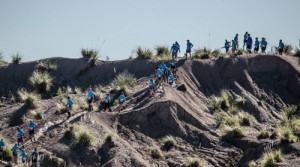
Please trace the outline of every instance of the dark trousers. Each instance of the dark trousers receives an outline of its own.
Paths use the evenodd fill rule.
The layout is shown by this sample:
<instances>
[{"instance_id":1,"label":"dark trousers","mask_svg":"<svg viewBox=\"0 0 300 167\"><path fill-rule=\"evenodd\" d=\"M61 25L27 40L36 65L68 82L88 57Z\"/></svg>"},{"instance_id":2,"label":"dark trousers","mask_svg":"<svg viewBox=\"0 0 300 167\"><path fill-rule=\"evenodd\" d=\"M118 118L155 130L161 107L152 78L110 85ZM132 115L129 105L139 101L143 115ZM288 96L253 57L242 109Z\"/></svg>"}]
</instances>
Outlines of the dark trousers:
<instances>
[{"instance_id":1,"label":"dark trousers","mask_svg":"<svg viewBox=\"0 0 300 167\"><path fill-rule=\"evenodd\" d=\"M108 108L110 112L111 111L110 107L110 103L109 102L105 102L104 110L106 111Z\"/></svg>"}]
</instances>

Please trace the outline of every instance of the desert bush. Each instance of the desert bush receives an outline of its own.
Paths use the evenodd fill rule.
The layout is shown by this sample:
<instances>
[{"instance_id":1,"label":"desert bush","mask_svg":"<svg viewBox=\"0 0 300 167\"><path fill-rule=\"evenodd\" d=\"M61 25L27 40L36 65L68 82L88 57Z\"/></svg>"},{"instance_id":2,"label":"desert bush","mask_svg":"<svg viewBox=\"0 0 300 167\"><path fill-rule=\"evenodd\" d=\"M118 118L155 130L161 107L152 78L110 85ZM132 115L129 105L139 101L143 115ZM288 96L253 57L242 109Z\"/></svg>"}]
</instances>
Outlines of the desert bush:
<instances>
[{"instance_id":1,"label":"desert bush","mask_svg":"<svg viewBox=\"0 0 300 167\"><path fill-rule=\"evenodd\" d=\"M222 136L226 138L238 138L243 137L245 136L242 128L238 126L232 127L228 126L224 125L226 126L223 126L222 131Z\"/></svg>"},{"instance_id":2,"label":"desert bush","mask_svg":"<svg viewBox=\"0 0 300 167\"><path fill-rule=\"evenodd\" d=\"M36 93L32 92L28 92L27 90L23 89L19 89L17 93L20 98L21 102L25 102L25 106L26 104L29 108L33 109L36 108L36 102L38 101L39 97Z\"/></svg>"},{"instance_id":3,"label":"desert bush","mask_svg":"<svg viewBox=\"0 0 300 167\"><path fill-rule=\"evenodd\" d=\"M41 61L36 65L36 69L42 71L46 71L51 72L56 70L57 68L57 64L56 64L52 62L46 63L48 62Z\"/></svg>"},{"instance_id":4,"label":"desert bush","mask_svg":"<svg viewBox=\"0 0 300 167\"><path fill-rule=\"evenodd\" d=\"M297 106L295 105L287 105L283 110L281 113L282 116L284 121L285 121L285 123L289 121L287 120L290 120L294 114L295 114L297 110Z\"/></svg>"},{"instance_id":5,"label":"desert bush","mask_svg":"<svg viewBox=\"0 0 300 167\"><path fill-rule=\"evenodd\" d=\"M87 102L83 101L84 102L81 102L79 106L80 108L80 109L84 110L88 110L89 108L89 106Z\"/></svg>"},{"instance_id":6,"label":"desert bush","mask_svg":"<svg viewBox=\"0 0 300 167\"><path fill-rule=\"evenodd\" d=\"M113 141L114 136L113 133L109 133L109 135L108 133L105 139L105 142L109 143Z\"/></svg>"},{"instance_id":7,"label":"desert bush","mask_svg":"<svg viewBox=\"0 0 300 167\"><path fill-rule=\"evenodd\" d=\"M149 155L154 159L159 159L163 157L163 154L159 147L155 146L148 149L148 155Z\"/></svg>"},{"instance_id":8,"label":"desert bush","mask_svg":"<svg viewBox=\"0 0 300 167\"><path fill-rule=\"evenodd\" d=\"M283 54L289 55L293 55L292 54L293 47L290 45L285 45L283 49ZM275 48L275 52L278 53L279 51L279 47L273 47Z\"/></svg>"},{"instance_id":9,"label":"desert bush","mask_svg":"<svg viewBox=\"0 0 300 167\"><path fill-rule=\"evenodd\" d=\"M215 122L217 126L218 126L222 125L225 121L225 118L228 116L227 113L220 111L216 111L214 114Z\"/></svg>"},{"instance_id":10,"label":"desert bush","mask_svg":"<svg viewBox=\"0 0 300 167\"><path fill-rule=\"evenodd\" d=\"M210 106L209 104L210 108L212 108L214 110L220 110L221 109L222 99L223 98L218 97L213 95L213 96L210 97Z\"/></svg>"},{"instance_id":11,"label":"desert bush","mask_svg":"<svg viewBox=\"0 0 300 167\"><path fill-rule=\"evenodd\" d=\"M78 87L75 87L74 92L76 94L82 94L82 89Z\"/></svg>"},{"instance_id":12,"label":"desert bush","mask_svg":"<svg viewBox=\"0 0 300 167\"><path fill-rule=\"evenodd\" d=\"M202 48L199 48L194 50L193 54L193 58L200 59L206 59L213 58L213 57L217 58L221 56L221 51L219 50L215 50L211 51L211 50L206 48L206 47Z\"/></svg>"},{"instance_id":13,"label":"desert bush","mask_svg":"<svg viewBox=\"0 0 300 167\"><path fill-rule=\"evenodd\" d=\"M196 158L187 158L183 163L183 165L181 166L186 167L205 167L206 165L206 164L202 159Z\"/></svg>"},{"instance_id":14,"label":"desert bush","mask_svg":"<svg viewBox=\"0 0 300 167\"><path fill-rule=\"evenodd\" d=\"M249 113L245 112L239 112L238 115L240 124L246 126L251 126L252 124L252 122L253 118L251 117Z\"/></svg>"},{"instance_id":15,"label":"desert bush","mask_svg":"<svg viewBox=\"0 0 300 167\"><path fill-rule=\"evenodd\" d=\"M267 129L265 128L264 128L260 130L260 133L258 137L263 139L268 138L269 138L269 133Z\"/></svg>"},{"instance_id":16,"label":"desert bush","mask_svg":"<svg viewBox=\"0 0 300 167\"><path fill-rule=\"evenodd\" d=\"M50 91L50 87L51 89L53 79L48 72L40 73L42 72L34 71L32 75L29 79L30 82L33 87L38 90L42 92L46 92Z\"/></svg>"},{"instance_id":17,"label":"desert bush","mask_svg":"<svg viewBox=\"0 0 300 167\"><path fill-rule=\"evenodd\" d=\"M252 161L249 162L248 167L257 167L257 166L256 162L252 160Z\"/></svg>"},{"instance_id":18,"label":"desert bush","mask_svg":"<svg viewBox=\"0 0 300 167\"><path fill-rule=\"evenodd\" d=\"M234 99L233 104L238 105L236 106L241 106L245 105L246 101L245 97L241 96L238 96L238 97Z\"/></svg>"},{"instance_id":19,"label":"desert bush","mask_svg":"<svg viewBox=\"0 0 300 167\"><path fill-rule=\"evenodd\" d=\"M12 57L12 63L15 64L19 64L22 59L22 56L21 55L17 53L17 54L12 55L11 59Z\"/></svg>"},{"instance_id":20,"label":"desert bush","mask_svg":"<svg viewBox=\"0 0 300 167\"><path fill-rule=\"evenodd\" d=\"M133 75L128 72L129 71L125 71L121 73L122 74L117 75L117 77L113 80L112 85L113 90L123 90L126 94L126 90L135 86L137 82Z\"/></svg>"},{"instance_id":21,"label":"desert bush","mask_svg":"<svg viewBox=\"0 0 300 167\"><path fill-rule=\"evenodd\" d=\"M66 101L66 100L68 96L67 94L63 92L62 88L58 88L56 95L57 95L59 101L62 102Z\"/></svg>"},{"instance_id":22,"label":"desert bush","mask_svg":"<svg viewBox=\"0 0 300 167\"><path fill-rule=\"evenodd\" d=\"M63 114L67 112L68 110L67 106L63 103L60 102L56 104L56 114Z\"/></svg>"},{"instance_id":23,"label":"desert bush","mask_svg":"<svg viewBox=\"0 0 300 167\"><path fill-rule=\"evenodd\" d=\"M234 127L239 125L239 120L238 116L232 115L226 115L225 119L224 124L228 126Z\"/></svg>"},{"instance_id":24,"label":"desert bush","mask_svg":"<svg viewBox=\"0 0 300 167\"><path fill-rule=\"evenodd\" d=\"M244 52L243 49L239 48L238 50L237 48L236 55L243 55Z\"/></svg>"},{"instance_id":25,"label":"desert bush","mask_svg":"<svg viewBox=\"0 0 300 167\"><path fill-rule=\"evenodd\" d=\"M33 110L29 112L31 113L30 114L37 120L43 119L42 118L42 110Z\"/></svg>"},{"instance_id":26,"label":"desert bush","mask_svg":"<svg viewBox=\"0 0 300 167\"><path fill-rule=\"evenodd\" d=\"M264 153L262 158L261 163L263 167L273 167L276 162L282 162L283 160L281 150L275 150L277 151L272 151Z\"/></svg>"},{"instance_id":27,"label":"desert bush","mask_svg":"<svg viewBox=\"0 0 300 167\"><path fill-rule=\"evenodd\" d=\"M151 50L146 48L143 48L139 46L136 50L137 58L146 59L151 59L153 56L153 54Z\"/></svg>"},{"instance_id":28,"label":"desert bush","mask_svg":"<svg viewBox=\"0 0 300 167\"><path fill-rule=\"evenodd\" d=\"M13 157L13 153L11 149L7 146L4 146L3 153L3 159L6 161L12 161Z\"/></svg>"},{"instance_id":29,"label":"desert bush","mask_svg":"<svg viewBox=\"0 0 300 167\"><path fill-rule=\"evenodd\" d=\"M294 133L297 134L299 134L300 132L300 119L295 117L292 117L290 120L289 125Z\"/></svg>"},{"instance_id":30,"label":"desert bush","mask_svg":"<svg viewBox=\"0 0 300 167\"><path fill-rule=\"evenodd\" d=\"M169 150L176 145L176 141L174 137L170 136L166 136L168 137L163 138L162 143L163 141L163 147L167 150Z\"/></svg>"},{"instance_id":31,"label":"desert bush","mask_svg":"<svg viewBox=\"0 0 300 167\"><path fill-rule=\"evenodd\" d=\"M292 129L288 126L284 126L281 130L281 141L294 142L298 141L297 140L297 136L295 136Z\"/></svg>"},{"instance_id":32,"label":"desert bush","mask_svg":"<svg viewBox=\"0 0 300 167\"><path fill-rule=\"evenodd\" d=\"M93 59L97 59L98 57L98 51L97 50L91 49L85 48L87 49L82 48L81 51L81 55L85 58Z\"/></svg>"},{"instance_id":33,"label":"desert bush","mask_svg":"<svg viewBox=\"0 0 300 167\"><path fill-rule=\"evenodd\" d=\"M221 96L222 100L221 107L222 109L226 109L230 107L230 101L229 94L228 90L224 89L222 90L221 91Z\"/></svg>"},{"instance_id":34,"label":"desert bush","mask_svg":"<svg viewBox=\"0 0 300 167\"><path fill-rule=\"evenodd\" d=\"M71 136L71 140L73 145L80 148L91 146L93 141L94 141L94 136L85 126L77 124L74 124L70 126L69 132Z\"/></svg>"},{"instance_id":35,"label":"desert bush","mask_svg":"<svg viewBox=\"0 0 300 167\"><path fill-rule=\"evenodd\" d=\"M166 56L171 55L171 53L168 46L157 46L155 47L156 53L156 55L159 56Z\"/></svg>"}]
</instances>

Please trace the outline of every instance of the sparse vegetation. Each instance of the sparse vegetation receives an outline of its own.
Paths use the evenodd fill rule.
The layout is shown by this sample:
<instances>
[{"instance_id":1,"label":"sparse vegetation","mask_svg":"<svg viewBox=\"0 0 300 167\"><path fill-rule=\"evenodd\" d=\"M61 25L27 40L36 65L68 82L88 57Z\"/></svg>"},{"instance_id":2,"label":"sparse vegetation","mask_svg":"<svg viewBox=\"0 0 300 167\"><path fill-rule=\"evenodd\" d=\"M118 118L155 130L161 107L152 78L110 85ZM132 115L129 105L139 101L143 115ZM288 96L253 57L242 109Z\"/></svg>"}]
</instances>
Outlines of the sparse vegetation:
<instances>
[{"instance_id":1,"label":"sparse vegetation","mask_svg":"<svg viewBox=\"0 0 300 167\"><path fill-rule=\"evenodd\" d=\"M15 64L19 64L22 59L22 56L21 55L17 53L17 54L12 55L12 63Z\"/></svg>"},{"instance_id":2,"label":"sparse vegetation","mask_svg":"<svg viewBox=\"0 0 300 167\"><path fill-rule=\"evenodd\" d=\"M137 57L137 58L146 59L151 59L153 56L153 54L151 50L146 48L143 48L139 46L136 51Z\"/></svg>"},{"instance_id":3,"label":"sparse vegetation","mask_svg":"<svg viewBox=\"0 0 300 167\"><path fill-rule=\"evenodd\" d=\"M63 114L67 112L68 110L66 105L60 102L56 104L56 114Z\"/></svg>"},{"instance_id":4,"label":"sparse vegetation","mask_svg":"<svg viewBox=\"0 0 300 167\"><path fill-rule=\"evenodd\" d=\"M42 110L33 110L29 112L31 113L30 114L37 120L43 119L42 118Z\"/></svg>"},{"instance_id":5,"label":"sparse vegetation","mask_svg":"<svg viewBox=\"0 0 300 167\"><path fill-rule=\"evenodd\" d=\"M163 157L163 154L159 147L155 146L148 149L148 154L154 159L159 159Z\"/></svg>"},{"instance_id":6,"label":"sparse vegetation","mask_svg":"<svg viewBox=\"0 0 300 167\"><path fill-rule=\"evenodd\" d=\"M42 71L46 71L51 72L56 70L57 68L57 64L56 64L52 62L47 62L41 61L36 65L36 69Z\"/></svg>"},{"instance_id":7,"label":"sparse vegetation","mask_svg":"<svg viewBox=\"0 0 300 167\"><path fill-rule=\"evenodd\" d=\"M243 128L238 126L233 127L227 126L225 126L227 125L223 126L222 132L222 136L226 138L238 138L243 137L245 136L243 130Z\"/></svg>"},{"instance_id":8,"label":"sparse vegetation","mask_svg":"<svg viewBox=\"0 0 300 167\"><path fill-rule=\"evenodd\" d=\"M160 57L164 56L168 56L172 54L171 53L168 46L156 46L155 49L156 51L156 55Z\"/></svg>"},{"instance_id":9,"label":"sparse vegetation","mask_svg":"<svg viewBox=\"0 0 300 167\"><path fill-rule=\"evenodd\" d=\"M206 164L202 159L196 158L187 158L184 162L182 166L185 167L205 167L206 165Z\"/></svg>"},{"instance_id":10,"label":"sparse vegetation","mask_svg":"<svg viewBox=\"0 0 300 167\"><path fill-rule=\"evenodd\" d=\"M267 152L263 154L263 157L261 163L263 167L272 167L274 166L276 162L281 162L283 161L282 154L280 150L276 150L276 151Z\"/></svg>"},{"instance_id":11,"label":"sparse vegetation","mask_svg":"<svg viewBox=\"0 0 300 167\"><path fill-rule=\"evenodd\" d=\"M77 124L74 124L70 126L69 134L70 132L72 144L76 147L81 148L91 146L93 141L94 141L94 136L85 126Z\"/></svg>"},{"instance_id":12,"label":"sparse vegetation","mask_svg":"<svg viewBox=\"0 0 300 167\"><path fill-rule=\"evenodd\" d=\"M167 150L169 150L176 145L176 141L174 137L170 136L166 136L168 137L163 138L162 143L163 141L163 147Z\"/></svg>"},{"instance_id":13,"label":"sparse vegetation","mask_svg":"<svg viewBox=\"0 0 300 167\"><path fill-rule=\"evenodd\" d=\"M290 45L285 45L283 49L283 54L288 55L292 55L292 53L293 47ZM279 53L279 47L273 47L275 48L275 52L278 53Z\"/></svg>"},{"instance_id":14,"label":"sparse vegetation","mask_svg":"<svg viewBox=\"0 0 300 167\"><path fill-rule=\"evenodd\" d=\"M3 159L6 161L12 161L13 157L13 153L11 149L7 146L4 146L3 153Z\"/></svg>"},{"instance_id":15,"label":"sparse vegetation","mask_svg":"<svg viewBox=\"0 0 300 167\"><path fill-rule=\"evenodd\" d=\"M91 49L85 48L87 49L82 48L81 51L81 55L85 58L93 59L97 59L98 57L98 51L94 50L95 49Z\"/></svg>"},{"instance_id":16,"label":"sparse vegetation","mask_svg":"<svg viewBox=\"0 0 300 167\"><path fill-rule=\"evenodd\" d=\"M244 52L243 49L239 48L238 50L237 48L236 55L243 55Z\"/></svg>"},{"instance_id":17,"label":"sparse vegetation","mask_svg":"<svg viewBox=\"0 0 300 167\"><path fill-rule=\"evenodd\" d=\"M260 133L258 137L263 139L271 137L269 135L269 133L266 128L264 128L260 130Z\"/></svg>"},{"instance_id":18,"label":"sparse vegetation","mask_svg":"<svg viewBox=\"0 0 300 167\"><path fill-rule=\"evenodd\" d=\"M24 89L19 89L17 93L21 100L21 102L25 102L25 105L31 109L37 108L36 107L36 102L38 101L39 97L36 93L32 92L28 92L28 91Z\"/></svg>"},{"instance_id":19,"label":"sparse vegetation","mask_svg":"<svg viewBox=\"0 0 300 167\"><path fill-rule=\"evenodd\" d=\"M34 71L32 75L29 79L30 82L33 87L37 90L41 92L46 92L50 91L50 87L51 89L53 79L48 72L43 72L43 73L36 71Z\"/></svg>"},{"instance_id":20,"label":"sparse vegetation","mask_svg":"<svg viewBox=\"0 0 300 167\"><path fill-rule=\"evenodd\" d=\"M110 133L106 136L105 141L105 142L109 143L113 141L114 136L113 133Z\"/></svg>"},{"instance_id":21,"label":"sparse vegetation","mask_svg":"<svg viewBox=\"0 0 300 167\"><path fill-rule=\"evenodd\" d=\"M252 160L252 161L249 162L248 167L257 167L257 166L256 162Z\"/></svg>"},{"instance_id":22,"label":"sparse vegetation","mask_svg":"<svg viewBox=\"0 0 300 167\"><path fill-rule=\"evenodd\" d=\"M82 94L82 89L78 87L75 87L74 92L76 94Z\"/></svg>"},{"instance_id":23,"label":"sparse vegetation","mask_svg":"<svg viewBox=\"0 0 300 167\"><path fill-rule=\"evenodd\" d=\"M123 72L117 76L115 80L112 82L112 86L113 90L117 91L120 90L124 91L126 95L127 93L128 95L128 89L129 89L135 86L137 82L133 75L129 73L126 71Z\"/></svg>"},{"instance_id":24,"label":"sparse vegetation","mask_svg":"<svg viewBox=\"0 0 300 167\"><path fill-rule=\"evenodd\" d=\"M211 50L206 48L206 47L203 48L195 49L193 54L193 58L200 59L202 59L217 58L221 56L221 54L220 50L215 50L211 51Z\"/></svg>"},{"instance_id":25,"label":"sparse vegetation","mask_svg":"<svg viewBox=\"0 0 300 167\"><path fill-rule=\"evenodd\" d=\"M253 119L250 115L249 113L243 112L239 112L238 115L240 124L246 126L251 126L252 125L252 121Z\"/></svg>"}]
</instances>

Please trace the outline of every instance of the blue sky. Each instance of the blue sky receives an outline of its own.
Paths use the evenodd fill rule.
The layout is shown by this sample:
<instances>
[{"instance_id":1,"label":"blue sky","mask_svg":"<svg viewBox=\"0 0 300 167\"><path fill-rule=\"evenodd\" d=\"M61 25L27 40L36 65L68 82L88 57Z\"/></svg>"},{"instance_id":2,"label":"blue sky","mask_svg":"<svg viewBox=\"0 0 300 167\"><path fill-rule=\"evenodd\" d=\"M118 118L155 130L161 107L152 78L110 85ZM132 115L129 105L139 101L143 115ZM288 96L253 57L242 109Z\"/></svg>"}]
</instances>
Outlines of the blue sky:
<instances>
[{"instance_id":1,"label":"blue sky","mask_svg":"<svg viewBox=\"0 0 300 167\"><path fill-rule=\"evenodd\" d=\"M23 60L27 61L51 57L65 57L76 58L80 57L80 48L85 47L99 49L103 60L107 55L113 60L124 59L128 58L137 46L152 48L158 45L171 45L174 41L178 41L184 51L186 39L190 39L195 48L206 46L212 48L218 48L222 47L225 39L232 39L236 33L240 33L240 42L246 30L254 37L266 37L270 45L277 45L280 38L286 43L299 46L300 30L300 24L299 20L300 12L300 0L185 0L90 0L0 0L0 49L4 54L6 60L10 61L10 56L18 52L23 56Z\"/></svg>"}]
</instances>

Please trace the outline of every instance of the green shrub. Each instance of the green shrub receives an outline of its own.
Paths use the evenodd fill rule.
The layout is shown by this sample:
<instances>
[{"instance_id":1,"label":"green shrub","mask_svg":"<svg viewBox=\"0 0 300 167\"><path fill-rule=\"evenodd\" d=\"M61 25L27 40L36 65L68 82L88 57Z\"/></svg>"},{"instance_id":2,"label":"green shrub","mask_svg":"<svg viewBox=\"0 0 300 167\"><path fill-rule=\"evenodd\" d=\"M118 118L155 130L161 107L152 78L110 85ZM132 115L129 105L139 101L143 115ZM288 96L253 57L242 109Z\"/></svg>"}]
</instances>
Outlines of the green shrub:
<instances>
[{"instance_id":1,"label":"green shrub","mask_svg":"<svg viewBox=\"0 0 300 167\"><path fill-rule=\"evenodd\" d=\"M134 87L135 86L137 82L133 75L129 73L127 72L129 71L125 71L123 72L121 74L117 75L116 79L114 79L113 83L112 81L112 86L113 90L118 91L116 90L121 90L125 91L126 94L126 90L127 90Z\"/></svg>"},{"instance_id":2,"label":"green shrub","mask_svg":"<svg viewBox=\"0 0 300 167\"><path fill-rule=\"evenodd\" d=\"M98 57L98 51L91 49L85 48L87 49L82 48L81 51L82 56L85 58L93 59L97 59Z\"/></svg>"},{"instance_id":3,"label":"green shrub","mask_svg":"<svg viewBox=\"0 0 300 167\"><path fill-rule=\"evenodd\" d=\"M229 126L234 127L239 125L239 118L237 116L231 115L226 115L225 119L224 124Z\"/></svg>"},{"instance_id":4,"label":"green shrub","mask_svg":"<svg viewBox=\"0 0 300 167\"><path fill-rule=\"evenodd\" d=\"M274 166L276 162L282 162L283 160L281 150L277 150L275 151L267 152L263 154L263 157L261 163L263 167L272 167Z\"/></svg>"},{"instance_id":5,"label":"green shrub","mask_svg":"<svg viewBox=\"0 0 300 167\"><path fill-rule=\"evenodd\" d=\"M84 110L88 110L89 108L89 106L87 102L81 102L80 105L80 109Z\"/></svg>"},{"instance_id":6,"label":"green shrub","mask_svg":"<svg viewBox=\"0 0 300 167\"><path fill-rule=\"evenodd\" d=\"M11 149L7 146L4 146L3 153L3 159L6 161L12 161L13 159L13 153Z\"/></svg>"},{"instance_id":7,"label":"green shrub","mask_svg":"<svg viewBox=\"0 0 300 167\"><path fill-rule=\"evenodd\" d=\"M63 114L67 112L68 110L67 106L65 104L61 103L57 103L56 106L56 113L59 114Z\"/></svg>"},{"instance_id":8,"label":"green shrub","mask_svg":"<svg viewBox=\"0 0 300 167\"><path fill-rule=\"evenodd\" d=\"M76 94L82 94L82 89L78 87L75 87L74 92Z\"/></svg>"},{"instance_id":9,"label":"green shrub","mask_svg":"<svg viewBox=\"0 0 300 167\"><path fill-rule=\"evenodd\" d=\"M32 75L29 79L30 82L33 87L37 90L42 92L46 92L50 91L50 87L51 89L53 79L48 72L40 73L42 72L34 71Z\"/></svg>"},{"instance_id":10,"label":"green shrub","mask_svg":"<svg viewBox=\"0 0 300 167\"><path fill-rule=\"evenodd\" d=\"M232 127L228 126L224 126L222 130L222 136L226 138L238 138L243 137L245 136L243 130L244 129L238 126Z\"/></svg>"},{"instance_id":11,"label":"green shrub","mask_svg":"<svg viewBox=\"0 0 300 167\"><path fill-rule=\"evenodd\" d=\"M87 147L92 145L92 143L94 140L94 136L85 126L77 124L74 124L70 126L70 128L69 132L71 136L71 140L73 145L79 148Z\"/></svg>"},{"instance_id":12,"label":"green shrub","mask_svg":"<svg viewBox=\"0 0 300 167\"><path fill-rule=\"evenodd\" d=\"M161 151L159 147L155 146L153 147L152 147L148 149L148 154L154 159L159 159L163 157L163 153Z\"/></svg>"},{"instance_id":13,"label":"green shrub","mask_svg":"<svg viewBox=\"0 0 300 167\"><path fill-rule=\"evenodd\" d=\"M222 90L221 91L221 96L222 100L221 107L223 109L228 109L230 106L230 101L229 94L228 90L224 89Z\"/></svg>"},{"instance_id":14,"label":"green shrub","mask_svg":"<svg viewBox=\"0 0 300 167\"><path fill-rule=\"evenodd\" d=\"M238 115L240 124L246 126L251 126L252 124L252 120L253 120L251 116L250 117L249 113L243 112L239 112Z\"/></svg>"},{"instance_id":15,"label":"green shrub","mask_svg":"<svg viewBox=\"0 0 300 167\"><path fill-rule=\"evenodd\" d=\"M283 160L282 154L281 150L276 150L274 153L274 157L276 162L282 162Z\"/></svg>"},{"instance_id":16,"label":"green shrub","mask_svg":"<svg viewBox=\"0 0 300 167\"><path fill-rule=\"evenodd\" d=\"M244 52L243 49L237 49L236 54L237 55L243 55Z\"/></svg>"},{"instance_id":17,"label":"green shrub","mask_svg":"<svg viewBox=\"0 0 300 167\"><path fill-rule=\"evenodd\" d=\"M151 50L146 48L143 48L139 46L136 51L137 57L137 58L146 59L151 59L153 56L153 54Z\"/></svg>"},{"instance_id":18,"label":"green shrub","mask_svg":"<svg viewBox=\"0 0 300 167\"><path fill-rule=\"evenodd\" d=\"M287 105L283 110L281 113L282 117L283 117L284 121L288 122L288 120L292 118L292 116L296 113L297 109L297 106L295 105Z\"/></svg>"},{"instance_id":19,"label":"green shrub","mask_svg":"<svg viewBox=\"0 0 300 167\"><path fill-rule=\"evenodd\" d=\"M37 108L36 107L36 102L38 101L39 97L36 93L32 92L28 92L27 90L23 89L19 89L17 93L19 96L21 100L21 102L25 102L25 106L26 105L31 109Z\"/></svg>"},{"instance_id":20,"label":"green shrub","mask_svg":"<svg viewBox=\"0 0 300 167\"><path fill-rule=\"evenodd\" d=\"M19 64L22 59L22 56L17 53L18 54L14 54L12 57L12 63L15 64Z\"/></svg>"},{"instance_id":21,"label":"green shrub","mask_svg":"<svg viewBox=\"0 0 300 167\"><path fill-rule=\"evenodd\" d=\"M113 141L114 135L111 133L110 133L106 136L105 141L105 142L109 143Z\"/></svg>"},{"instance_id":22,"label":"green shrub","mask_svg":"<svg viewBox=\"0 0 300 167\"><path fill-rule=\"evenodd\" d=\"M42 110L36 110L34 111L33 109L31 112L30 110L30 114L37 120L43 119L42 118Z\"/></svg>"},{"instance_id":23,"label":"green shrub","mask_svg":"<svg viewBox=\"0 0 300 167\"><path fill-rule=\"evenodd\" d=\"M299 134L300 132L300 121L298 117L297 119L294 115L290 120L289 125L294 133L297 134Z\"/></svg>"},{"instance_id":24,"label":"green shrub","mask_svg":"<svg viewBox=\"0 0 300 167\"><path fill-rule=\"evenodd\" d=\"M215 122L217 126L218 126L222 125L225 121L225 119L228 115L224 112L220 111L216 111L214 114Z\"/></svg>"},{"instance_id":25,"label":"green shrub","mask_svg":"<svg viewBox=\"0 0 300 167\"><path fill-rule=\"evenodd\" d=\"M57 64L56 64L52 62L46 63L48 62L41 61L36 65L36 69L42 71L46 71L51 72L56 70L57 68Z\"/></svg>"},{"instance_id":26,"label":"green shrub","mask_svg":"<svg viewBox=\"0 0 300 167\"><path fill-rule=\"evenodd\" d=\"M171 53L168 46L156 46L155 49L156 51L156 55L160 57L164 56L168 56L172 54Z\"/></svg>"},{"instance_id":27,"label":"green shrub","mask_svg":"<svg viewBox=\"0 0 300 167\"><path fill-rule=\"evenodd\" d=\"M163 144L163 147L167 150L169 150L176 145L176 142L175 138L172 137L172 136L168 136L166 137L162 140Z\"/></svg>"},{"instance_id":28,"label":"green shrub","mask_svg":"<svg viewBox=\"0 0 300 167\"><path fill-rule=\"evenodd\" d=\"M269 131L268 133L267 129L264 128L260 130L260 133L258 137L263 139L268 138L269 138Z\"/></svg>"},{"instance_id":29,"label":"green shrub","mask_svg":"<svg viewBox=\"0 0 300 167\"><path fill-rule=\"evenodd\" d=\"M221 54L220 50L215 50L211 51L211 50L206 48L206 47L203 48L195 49L193 54L193 58L200 59L207 59L215 57L217 58L221 56Z\"/></svg>"},{"instance_id":30,"label":"green shrub","mask_svg":"<svg viewBox=\"0 0 300 167\"><path fill-rule=\"evenodd\" d=\"M297 140L297 136L294 135L293 130L288 126L286 126L282 128L281 133L282 133L281 136L281 140L283 141L292 142L296 142Z\"/></svg>"},{"instance_id":31,"label":"green shrub","mask_svg":"<svg viewBox=\"0 0 300 167\"><path fill-rule=\"evenodd\" d=\"M210 97L210 108L212 108L214 110L220 110L221 108L222 102L222 98L218 97L213 95L213 96Z\"/></svg>"},{"instance_id":32,"label":"green shrub","mask_svg":"<svg viewBox=\"0 0 300 167\"><path fill-rule=\"evenodd\" d=\"M182 166L185 167L205 167L206 165L206 164L202 159L196 158L187 158L184 162Z\"/></svg>"},{"instance_id":33,"label":"green shrub","mask_svg":"<svg viewBox=\"0 0 300 167\"><path fill-rule=\"evenodd\" d=\"M252 160L252 161L249 162L248 167L257 167L257 166L256 162Z\"/></svg>"}]
</instances>

